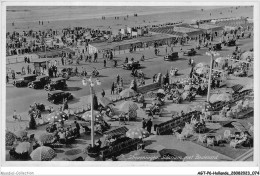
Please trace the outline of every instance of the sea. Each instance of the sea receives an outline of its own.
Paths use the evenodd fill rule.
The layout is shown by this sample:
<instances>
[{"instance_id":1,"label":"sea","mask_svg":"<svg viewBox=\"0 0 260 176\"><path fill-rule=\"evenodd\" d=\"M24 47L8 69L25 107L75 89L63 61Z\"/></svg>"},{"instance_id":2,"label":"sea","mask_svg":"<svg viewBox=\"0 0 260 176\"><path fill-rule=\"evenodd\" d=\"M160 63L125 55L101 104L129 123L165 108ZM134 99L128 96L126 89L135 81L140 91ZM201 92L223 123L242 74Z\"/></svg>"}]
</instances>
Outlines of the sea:
<instances>
[{"instance_id":1,"label":"sea","mask_svg":"<svg viewBox=\"0 0 260 176\"><path fill-rule=\"evenodd\" d=\"M53 21L72 20L89 19L100 18L103 16L107 17L126 16L126 15L133 16L133 14L143 15L156 14L175 12L183 12L188 11L186 12L197 10L208 10L212 9L223 8L224 7L212 6L153 6L18 6L8 6L6 15L7 19L6 23L13 23L11 22L20 23L32 22L43 21Z\"/></svg>"}]
</instances>

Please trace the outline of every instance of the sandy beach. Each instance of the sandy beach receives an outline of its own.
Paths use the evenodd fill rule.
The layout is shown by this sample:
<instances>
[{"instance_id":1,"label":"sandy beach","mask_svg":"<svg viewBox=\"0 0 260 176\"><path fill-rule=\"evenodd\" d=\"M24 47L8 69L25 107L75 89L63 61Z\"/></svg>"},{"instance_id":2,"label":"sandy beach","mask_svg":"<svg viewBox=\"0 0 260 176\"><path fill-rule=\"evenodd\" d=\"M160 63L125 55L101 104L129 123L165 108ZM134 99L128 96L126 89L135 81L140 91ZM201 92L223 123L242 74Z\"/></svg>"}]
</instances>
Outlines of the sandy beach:
<instances>
[{"instance_id":1,"label":"sandy beach","mask_svg":"<svg viewBox=\"0 0 260 176\"><path fill-rule=\"evenodd\" d=\"M161 10L155 10L151 7L149 8L139 7L139 9L132 11L123 7L112 7L105 9L100 9L100 7L96 7L91 10L97 10L97 15L93 16L86 15L86 11L84 8L88 9L91 7L79 7L79 9L74 9L54 7L47 15L43 16L45 9L34 7L29 9L25 7L19 11L15 10L15 7L7 7L7 19L6 28L7 32L18 31L16 32L21 32L25 30L43 30L51 28L57 30L68 27L88 27L103 30L109 30L109 26L114 33L117 30L126 26L135 27L158 24L163 24L169 22L191 22L195 20L202 19L227 18L228 17L238 17L243 16L252 18L253 14L252 12L253 8L248 6L246 7L238 7L238 8L229 6L223 7L198 7L200 6L187 9L190 11L185 10L180 7L162 7ZM44 25L38 25L39 20L44 21ZM120 16L119 20L115 20L114 16ZM101 18L105 13L106 19L102 20ZM128 13L129 17L125 21L124 19ZM138 17L133 16L134 13L138 13ZM12 26L12 22L14 22L15 26Z\"/></svg>"}]
</instances>

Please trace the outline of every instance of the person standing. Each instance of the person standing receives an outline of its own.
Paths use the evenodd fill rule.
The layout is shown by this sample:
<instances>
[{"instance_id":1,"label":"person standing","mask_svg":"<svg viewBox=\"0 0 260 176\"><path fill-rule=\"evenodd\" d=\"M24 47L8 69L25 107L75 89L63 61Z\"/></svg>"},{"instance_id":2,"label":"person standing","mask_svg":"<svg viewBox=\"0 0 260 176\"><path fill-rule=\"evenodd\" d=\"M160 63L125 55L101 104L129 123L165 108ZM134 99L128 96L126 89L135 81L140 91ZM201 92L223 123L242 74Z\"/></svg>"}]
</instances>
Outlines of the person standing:
<instances>
[{"instance_id":1,"label":"person standing","mask_svg":"<svg viewBox=\"0 0 260 176\"><path fill-rule=\"evenodd\" d=\"M30 66L28 64L27 69L28 74L30 74Z\"/></svg>"},{"instance_id":2,"label":"person standing","mask_svg":"<svg viewBox=\"0 0 260 176\"><path fill-rule=\"evenodd\" d=\"M121 78L120 81L121 86L123 89L123 78Z\"/></svg>"},{"instance_id":3,"label":"person standing","mask_svg":"<svg viewBox=\"0 0 260 176\"><path fill-rule=\"evenodd\" d=\"M80 126L78 122L76 121L74 121L74 122L76 126L76 130L77 136L80 136Z\"/></svg>"},{"instance_id":4,"label":"person standing","mask_svg":"<svg viewBox=\"0 0 260 176\"><path fill-rule=\"evenodd\" d=\"M146 127L146 122L145 118L143 118L142 123L142 128L145 129Z\"/></svg>"},{"instance_id":5,"label":"person standing","mask_svg":"<svg viewBox=\"0 0 260 176\"><path fill-rule=\"evenodd\" d=\"M104 66L106 69L106 59L104 59Z\"/></svg>"},{"instance_id":6,"label":"person standing","mask_svg":"<svg viewBox=\"0 0 260 176\"><path fill-rule=\"evenodd\" d=\"M111 95L114 94L115 86L113 81L111 88Z\"/></svg>"},{"instance_id":7,"label":"person standing","mask_svg":"<svg viewBox=\"0 0 260 176\"><path fill-rule=\"evenodd\" d=\"M153 124L150 118L146 124L147 130L150 134L151 132L152 126Z\"/></svg>"},{"instance_id":8,"label":"person standing","mask_svg":"<svg viewBox=\"0 0 260 176\"><path fill-rule=\"evenodd\" d=\"M62 56L61 60L63 66L64 64L64 58Z\"/></svg>"},{"instance_id":9,"label":"person standing","mask_svg":"<svg viewBox=\"0 0 260 176\"><path fill-rule=\"evenodd\" d=\"M118 73L116 79L118 85L119 85L120 79L120 77Z\"/></svg>"},{"instance_id":10,"label":"person standing","mask_svg":"<svg viewBox=\"0 0 260 176\"><path fill-rule=\"evenodd\" d=\"M6 82L8 85L9 81L9 77L7 73L6 75Z\"/></svg>"},{"instance_id":11,"label":"person standing","mask_svg":"<svg viewBox=\"0 0 260 176\"><path fill-rule=\"evenodd\" d=\"M101 94L103 98L105 96L105 92L103 88L102 90L102 93Z\"/></svg>"},{"instance_id":12,"label":"person standing","mask_svg":"<svg viewBox=\"0 0 260 176\"><path fill-rule=\"evenodd\" d=\"M167 49L167 45L165 50L166 52L166 56L168 54Z\"/></svg>"}]
</instances>

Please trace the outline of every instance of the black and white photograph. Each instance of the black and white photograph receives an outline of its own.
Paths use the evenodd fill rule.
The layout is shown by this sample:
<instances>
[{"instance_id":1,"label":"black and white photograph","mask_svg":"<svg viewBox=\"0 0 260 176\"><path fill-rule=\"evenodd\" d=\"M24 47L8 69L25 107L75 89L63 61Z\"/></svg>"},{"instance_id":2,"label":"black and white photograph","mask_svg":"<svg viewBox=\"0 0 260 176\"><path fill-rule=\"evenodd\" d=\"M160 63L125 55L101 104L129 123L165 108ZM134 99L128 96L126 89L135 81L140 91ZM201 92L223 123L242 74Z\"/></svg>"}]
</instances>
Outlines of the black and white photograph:
<instances>
[{"instance_id":1,"label":"black and white photograph","mask_svg":"<svg viewBox=\"0 0 260 176\"><path fill-rule=\"evenodd\" d=\"M259 135L254 131L259 129L259 120L254 109L259 89L255 88L256 71L259 67L259 61L255 61L255 55L259 57L259 46L255 46L255 40L259 40L259 29L255 30L256 22L259 28L259 13L254 12L260 5L249 4L241 5L232 0L229 4L208 5L205 1L199 5L199 1L194 4L160 4L150 6L149 1L139 4L111 3L72 5L67 1L62 5L61 0L58 4L52 3L41 4L13 3L9 4L1 1L2 17L1 61L2 75L1 84L2 98L1 112L2 122L2 160L6 163L46 163L50 165L61 162L72 163L74 167L79 163L90 163L98 165L104 163L139 163L182 164L199 162L212 163L252 163L257 161L256 153L259 149ZM254 170L243 174L259 175L259 170Z\"/></svg>"}]
</instances>

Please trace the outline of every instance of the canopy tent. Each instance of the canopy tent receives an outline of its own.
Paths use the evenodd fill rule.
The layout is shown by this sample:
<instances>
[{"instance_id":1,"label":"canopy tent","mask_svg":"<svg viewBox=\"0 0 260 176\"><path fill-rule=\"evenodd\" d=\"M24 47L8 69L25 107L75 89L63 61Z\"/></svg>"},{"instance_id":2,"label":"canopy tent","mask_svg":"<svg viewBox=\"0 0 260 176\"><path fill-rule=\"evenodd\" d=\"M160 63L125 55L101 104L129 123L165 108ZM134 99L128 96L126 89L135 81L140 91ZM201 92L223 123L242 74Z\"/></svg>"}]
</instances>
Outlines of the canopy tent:
<instances>
[{"instance_id":1,"label":"canopy tent","mask_svg":"<svg viewBox=\"0 0 260 176\"><path fill-rule=\"evenodd\" d=\"M124 112L135 111L138 109L138 105L135 103L131 101L124 101L119 107L120 110Z\"/></svg>"},{"instance_id":2,"label":"canopy tent","mask_svg":"<svg viewBox=\"0 0 260 176\"><path fill-rule=\"evenodd\" d=\"M105 97L100 97L98 100L99 103L104 107L108 106L109 104L113 104L113 103L109 98Z\"/></svg>"},{"instance_id":3,"label":"canopy tent","mask_svg":"<svg viewBox=\"0 0 260 176\"><path fill-rule=\"evenodd\" d=\"M228 101L232 100L232 95L227 93L222 93L224 94L215 94L211 95L210 100L208 100L212 103L214 103L220 101Z\"/></svg>"},{"instance_id":4,"label":"canopy tent","mask_svg":"<svg viewBox=\"0 0 260 176\"><path fill-rule=\"evenodd\" d=\"M50 147L42 146L37 148L30 154L32 155L30 155L33 161L49 161L53 159L53 158L57 156L56 152L51 148Z\"/></svg>"},{"instance_id":5,"label":"canopy tent","mask_svg":"<svg viewBox=\"0 0 260 176\"><path fill-rule=\"evenodd\" d=\"M145 129L136 127L137 128L133 128L129 130L126 132L126 136L133 139L138 138L140 139L145 137L149 135L149 134Z\"/></svg>"},{"instance_id":6,"label":"canopy tent","mask_svg":"<svg viewBox=\"0 0 260 176\"><path fill-rule=\"evenodd\" d=\"M124 89L124 90L120 92L120 96L125 97L131 97L136 95L137 94L133 89L127 88L129 89Z\"/></svg>"},{"instance_id":7,"label":"canopy tent","mask_svg":"<svg viewBox=\"0 0 260 176\"><path fill-rule=\"evenodd\" d=\"M34 54L36 54L41 58L48 57L46 58L51 57L51 58L54 57L61 56L62 53L69 53L74 54L76 53L72 50L68 48L63 48L65 49L57 49L44 52L39 52Z\"/></svg>"},{"instance_id":8,"label":"canopy tent","mask_svg":"<svg viewBox=\"0 0 260 176\"><path fill-rule=\"evenodd\" d=\"M126 133L128 130L129 129L125 126L121 126L123 127L118 127L114 129L108 131L103 134L110 137L114 136L121 135L127 134Z\"/></svg>"}]
</instances>

